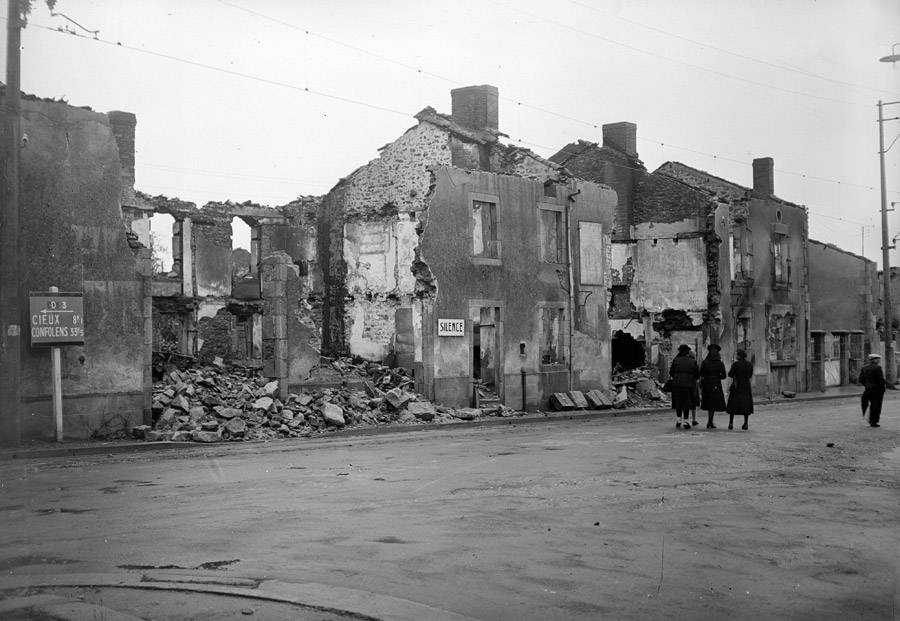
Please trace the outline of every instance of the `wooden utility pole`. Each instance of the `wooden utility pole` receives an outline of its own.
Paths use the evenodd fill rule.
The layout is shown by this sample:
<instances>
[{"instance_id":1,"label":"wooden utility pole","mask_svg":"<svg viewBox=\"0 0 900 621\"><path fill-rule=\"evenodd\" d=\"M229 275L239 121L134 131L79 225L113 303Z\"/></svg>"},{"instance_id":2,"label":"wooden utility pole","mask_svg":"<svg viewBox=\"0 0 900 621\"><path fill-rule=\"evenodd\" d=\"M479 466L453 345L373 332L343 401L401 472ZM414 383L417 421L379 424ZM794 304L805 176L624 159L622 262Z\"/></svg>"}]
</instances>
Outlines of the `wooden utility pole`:
<instances>
[{"instance_id":1,"label":"wooden utility pole","mask_svg":"<svg viewBox=\"0 0 900 621\"><path fill-rule=\"evenodd\" d=\"M2 158L2 170L0 190L0 280L0 336L0 444L12 445L20 443L21 394L20 390L22 346L22 310L20 284L19 157L21 126L20 101L20 60L21 32L23 15L22 0L8 0L6 89L2 122L2 143L0 147Z\"/></svg>"}]
</instances>

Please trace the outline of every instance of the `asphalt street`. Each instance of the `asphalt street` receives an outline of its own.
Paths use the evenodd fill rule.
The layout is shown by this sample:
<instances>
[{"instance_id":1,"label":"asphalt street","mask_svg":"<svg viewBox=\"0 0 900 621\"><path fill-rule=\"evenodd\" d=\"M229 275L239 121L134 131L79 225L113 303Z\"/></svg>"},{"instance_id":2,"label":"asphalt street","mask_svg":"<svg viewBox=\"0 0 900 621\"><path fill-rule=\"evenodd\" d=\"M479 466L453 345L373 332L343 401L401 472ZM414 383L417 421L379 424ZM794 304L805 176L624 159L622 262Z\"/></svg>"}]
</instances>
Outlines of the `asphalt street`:
<instances>
[{"instance_id":1,"label":"asphalt street","mask_svg":"<svg viewBox=\"0 0 900 621\"><path fill-rule=\"evenodd\" d=\"M91 603L101 598L125 618L184 619L233 618L508 619L892 619L898 611L900 542L900 396L890 393L879 429L867 427L853 398L762 406L750 420L750 431L726 430L727 416L717 416L718 429L676 430L673 416L660 414L457 429L424 430L367 437L319 439L140 453L0 461L0 587L9 611L30 596ZM275 610L290 603L310 616Z\"/></svg>"}]
</instances>

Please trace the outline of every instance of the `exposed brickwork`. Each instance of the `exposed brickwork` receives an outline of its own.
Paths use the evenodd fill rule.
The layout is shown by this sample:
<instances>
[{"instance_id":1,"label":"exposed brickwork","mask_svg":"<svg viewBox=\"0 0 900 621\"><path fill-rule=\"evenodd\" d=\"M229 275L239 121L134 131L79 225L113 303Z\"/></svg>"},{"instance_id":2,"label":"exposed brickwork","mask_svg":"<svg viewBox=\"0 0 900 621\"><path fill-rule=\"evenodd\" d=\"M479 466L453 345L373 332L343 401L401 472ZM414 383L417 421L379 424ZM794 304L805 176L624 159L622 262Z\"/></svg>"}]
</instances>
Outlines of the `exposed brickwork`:
<instances>
[{"instance_id":1,"label":"exposed brickwork","mask_svg":"<svg viewBox=\"0 0 900 621\"><path fill-rule=\"evenodd\" d=\"M634 186L647 174L642 162L635 156L630 158L626 153L607 146L600 147L595 143L580 140L568 145L550 158L554 162L565 167L575 177L609 185L617 192L618 198L615 215L613 241L630 239L631 211L634 198Z\"/></svg>"},{"instance_id":2,"label":"exposed brickwork","mask_svg":"<svg viewBox=\"0 0 900 621\"><path fill-rule=\"evenodd\" d=\"M708 196L670 177L656 173L642 176L635 189L632 218L634 223L660 222L658 223L677 222L691 218L696 219L701 226L705 228L708 214L714 207Z\"/></svg>"},{"instance_id":3,"label":"exposed brickwork","mask_svg":"<svg viewBox=\"0 0 900 621\"><path fill-rule=\"evenodd\" d=\"M478 85L458 88L451 90L451 97L452 101L451 110L453 120L463 126L472 129L497 129L499 125L499 93L496 87L489 85Z\"/></svg>"}]
</instances>

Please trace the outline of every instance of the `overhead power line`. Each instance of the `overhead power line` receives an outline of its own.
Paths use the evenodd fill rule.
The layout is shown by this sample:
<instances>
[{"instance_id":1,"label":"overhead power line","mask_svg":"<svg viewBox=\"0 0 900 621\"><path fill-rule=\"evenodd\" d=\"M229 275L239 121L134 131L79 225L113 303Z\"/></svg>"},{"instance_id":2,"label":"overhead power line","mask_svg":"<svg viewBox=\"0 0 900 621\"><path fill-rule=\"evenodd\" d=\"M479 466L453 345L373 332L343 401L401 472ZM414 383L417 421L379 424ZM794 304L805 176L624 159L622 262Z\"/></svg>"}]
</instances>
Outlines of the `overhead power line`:
<instances>
[{"instance_id":1,"label":"overhead power line","mask_svg":"<svg viewBox=\"0 0 900 621\"><path fill-rule=\"evenodd\" d=\"M817 74L797 68L758 58L692 39L682 35L614 14L612 17L617 20L684 41L725 54L781 70L787 71L844 86L849 86L874 92L890 94L892 91L844 81L827 76ZM567 0L572 4L586 8L593 11L600 12L597 8L576 0Z\"/></svg>"},{"instance_id":2,"label":"overhead power line","mask_svg":"<svg viewBox=\"0 0 900 621\"><path fill-rule=\"evenodd\" d=\"M114 47L125 49L138 53L157 57L188 65L242 78L285 88L326 98L403 116L407 118L411 115L406 112L353 99L286 82L263 77L184 58L169 54L148 49L133 46L117 41L108 40L98 36L87 37L76 32L34 23L28 25L56 33L64 34Z\"/></svg>"},{"instance_id":3,"label":"overhead power line","mask_svg":"<svg viewBox=\"0 0 900 621\"><path fill-rule=\"evenodd\" d=\"M829 101L854 106L862 106L862 103L822 96L751 80L735 75L693 63L665 56L653 51L648 50L592 32L554 20L549 15L539 15L499 3L510 11L547 23L553 24L561 28L570 30L579 34L606 42L641 54L650 56L657 60L661 60L686 66L732 80L740 81L755 86L825 101Z\"/></svg>"},{"instance_id":4,"label":"overhead power line","mask_svg":"<svg viewBox=\"0 0 900 621\"><path fill-rule=\"evenodd\" d=\"M462 82L396 59L312 31L307 28L256 11L227 0L217 0L222 4L286 27L302 32L307 35L319 38L333 44L347 48L395 65L459 86L464 86ZM499 95L500 100L508 101L520 107L526 107L542 113L590 127L598 130L602 124L595 121L581 119L563 114L516 99ZM648 137L640 136L638 140L649 142L665 147L670 147L717 159L748 165L746 161L668 143ZM873 186L840 181L806 174L775 169L779 172L818 181L873 190ZM519 142L552 151L556 148L517 140ZM569 0L578 4L575 0Z\"/></svg>"},{"instance_id":5,"label":"overhead power line","mask_svg":"<svg viewBox=\"0 0 900 621\"><path fill-rule=\"evenodd\" d=\"M304 93L360 106L409 118L411 113L392 108L377 105L347 97L325 92L294 84L188 59L170 54L106 39L95 35L89 37L73 31L30 22L30 26L54 33L67 35L113 47L124 49L134 52L236 77L285 88ZM746 161L676 145L645 137L638 137L639 140L652 142L661 146L674 148L717 159L748 165ZM597 129L601 124L564 115L516 100L509 99L519 105L529 107L538 111L583 124ZM869 186L798 173L788 172L787 174L800 175L808 179L869 189L874 189ZM534 145L552 152L555 148L543 145ZM420 71L429 75L440 77L430 72ZM386 61L395 62L390 59L383 57ZM530 144L522 140L517 141L526 144Z\"/></svg>"}]
</instances>

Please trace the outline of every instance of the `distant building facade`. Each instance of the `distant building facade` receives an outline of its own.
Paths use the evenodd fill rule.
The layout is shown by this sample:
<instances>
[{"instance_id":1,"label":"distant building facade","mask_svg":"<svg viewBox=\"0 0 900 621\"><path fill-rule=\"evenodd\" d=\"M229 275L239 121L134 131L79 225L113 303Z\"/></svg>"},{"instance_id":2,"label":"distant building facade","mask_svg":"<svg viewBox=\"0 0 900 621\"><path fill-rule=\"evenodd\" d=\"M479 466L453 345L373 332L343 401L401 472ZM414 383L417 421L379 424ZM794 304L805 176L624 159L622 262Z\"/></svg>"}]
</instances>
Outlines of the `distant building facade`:
<instances>
[{"instance_id":1,"label":"distant building facade","mask_svg":"<svg viewBox=\"0 0 900 621\"><path fill-rule=\"evenodd\" d=\"M879 350L879 337L875 326L879 321L879 281L875 262L821 241L809 240L810 355L809 390L823 390L827 387L855 383L866 354Z\"/></svg>"}]
</instances>

